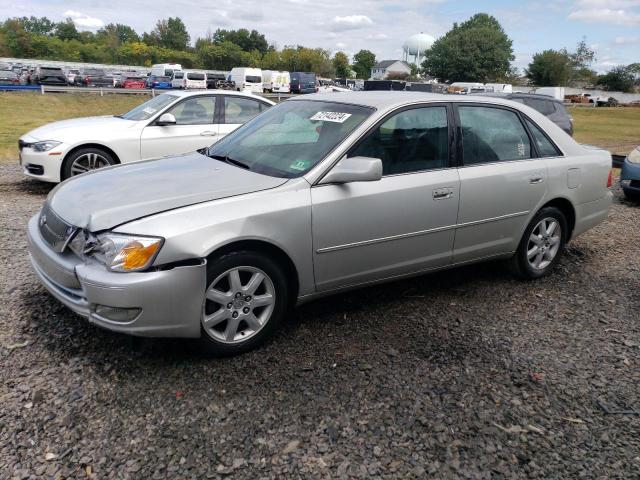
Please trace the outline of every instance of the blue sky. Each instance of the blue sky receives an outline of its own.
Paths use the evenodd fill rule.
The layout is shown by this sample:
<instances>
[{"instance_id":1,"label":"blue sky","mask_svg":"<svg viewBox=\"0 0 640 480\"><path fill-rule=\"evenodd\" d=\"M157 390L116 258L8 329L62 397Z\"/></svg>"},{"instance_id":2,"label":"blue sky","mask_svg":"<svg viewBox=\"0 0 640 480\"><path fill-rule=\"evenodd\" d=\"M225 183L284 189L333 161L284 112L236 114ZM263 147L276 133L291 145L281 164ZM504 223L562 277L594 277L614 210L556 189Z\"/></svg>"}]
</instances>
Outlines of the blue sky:
<instances>
[{"instance_id":1,"label":"blue sky","mask_svg":"<svg viewBox=\"0 0 640 480\"><path fill-rule=\"evenodd\" d=\"M405 0L262 0L258 1L234 0L8 0L7 8L3 9L3 16L46 16L55 20L72 17L80 29L94 30L107 23L116 22L131 25L139 32L151 30L158 19L179 15L185 22L193 39L217 28L254 28L265 34L269 40L280 47L290 44L300 44L353 54L362 48L369 48L381 59L400 58L402 42L413 33L424 32L436 38L446 32L454 22L462 22L478 11L495 15L513 41L517 67L526 67L534 53L546 49L573 48L584 37L597 53L596 69L603 72L615 65L640 62L640 0L561 0L551 3L537 1Z\"/></svg>"}]
</instances>

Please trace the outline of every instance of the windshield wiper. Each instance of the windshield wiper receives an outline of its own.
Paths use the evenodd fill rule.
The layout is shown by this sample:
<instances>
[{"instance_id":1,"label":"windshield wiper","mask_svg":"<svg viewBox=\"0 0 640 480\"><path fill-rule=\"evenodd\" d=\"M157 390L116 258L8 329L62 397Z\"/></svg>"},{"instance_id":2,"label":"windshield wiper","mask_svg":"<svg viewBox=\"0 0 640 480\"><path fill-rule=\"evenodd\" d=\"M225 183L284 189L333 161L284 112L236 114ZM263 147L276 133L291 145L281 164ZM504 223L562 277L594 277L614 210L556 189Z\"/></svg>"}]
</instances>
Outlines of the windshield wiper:
<instances>
[{"instance_id":1,"label":"windshield wiper","mask_svg":"<svg viewBox=\"0 0 640 480\"><path fill-rule=\"evenodd\" d=\"M248 170L251 170L251 167L247 164L229 157L230 156L219 155L213 154L215 155L209 155L210 157L238 167Z\"/></svg>"}]
</instances>

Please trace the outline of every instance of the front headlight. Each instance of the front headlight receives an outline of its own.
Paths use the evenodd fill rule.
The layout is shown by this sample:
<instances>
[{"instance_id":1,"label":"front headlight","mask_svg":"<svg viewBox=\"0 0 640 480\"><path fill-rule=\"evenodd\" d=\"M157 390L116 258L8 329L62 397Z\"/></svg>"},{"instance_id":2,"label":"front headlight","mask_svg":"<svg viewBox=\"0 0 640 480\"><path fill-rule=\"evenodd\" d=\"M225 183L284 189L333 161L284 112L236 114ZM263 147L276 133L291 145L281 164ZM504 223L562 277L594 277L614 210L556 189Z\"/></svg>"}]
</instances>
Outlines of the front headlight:
<instances>
[{"instance_id":1,"label":"front headlight","mask_svg":"<svg viewBox=\"0 0 640 480\"><path fill-rule=\"evenodd\" d=\"M37 142L32 144L32 147L35 151L42 152L48 151L61 144L62 142L50 140L45 140L47 141L43 141Z\"/></svg>"},{"instance_id":2,"label":"front headlight","mask_svg":"<svg viewBox=\"0 0 640 480\"><path fill-rule=\"evenodd\" d=\"M109 233L101 235L97 235L97 243L90 253L96 259L107 266L111 270L121 272L127 272L144 270L150 266L157 255L165 239L157 237L146 237Z\"/></svg>"},{"instance_id":3,"label":"front headlight","mask_svg":"<svg viewBox=\"0 0 640 480\"><path fill-rule=\"evenodd\" d=\"M640 146L636 147L632 152L631 151L627 157L627 159L630 163L635 164L640 164Z\"/></svg>"}]
</instances>

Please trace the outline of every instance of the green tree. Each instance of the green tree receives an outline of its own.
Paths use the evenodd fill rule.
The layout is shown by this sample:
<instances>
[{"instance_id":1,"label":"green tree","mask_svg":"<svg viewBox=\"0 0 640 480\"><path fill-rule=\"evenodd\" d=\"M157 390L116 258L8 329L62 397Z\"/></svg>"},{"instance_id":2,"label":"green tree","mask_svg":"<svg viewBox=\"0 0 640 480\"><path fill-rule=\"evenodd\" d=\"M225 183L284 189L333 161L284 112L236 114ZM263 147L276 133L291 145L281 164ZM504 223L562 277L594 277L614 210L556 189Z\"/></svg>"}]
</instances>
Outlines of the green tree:
<instances>
[{"instance_id":1,"label":"green tree","mask_svg":"<svg viewBox=\"0 0 640 480\"><path fill-rule=\"evenodd\" d=\"M64 21L56 24L54 33L56 37L62 40L80 40L80 35L72 19L67 17Z\"/></svg>"},{"instance_id":2,"label":"green tree","mask_svg":"<svg viewBox=\"0 0 640 480\"><path fill-rule=\"evenodd\" d=\"M11 18L1 24L0 31L2 34L2 43L0 50L6 53L10 56L32 58L36 53L33 47L33 35L29 34L25 29L22 20L15 18Z\"/></svg>"},{"instance_id":3,"label":"green tree","mask_svg":"<svg viewBox=\"0 0 640 480\"><path fill-rule=\"evenodd\" d=\"M100 41L114 46L118 46L127 42L137 42L141 39L132 27L126 25L110 23L97 31L96 38Z\"/></svg>"},{"instance_id":4,"label":"green tree","mask_svg":"<svg viewBox=\"0 0 640 480\"><path fill-rule=\"evenodd\" d=\"M170 18L157 21L156 28L151 32L150 37L152 40L152 44L175 50L187 50L190 42L190 36L187 31L186 27L182 20L178 17L170 17Z\"/></svg>"},{"instance_id":5,"label":"green tree","mask_svg":"<svg viewBox=\"0 0 640 480\"><path fill-rule=\"evenodd\" d=\"M250 52L257 49L262 54L267 52L269 45L264 35L255 30L249 30L242 28L237 30L229 30L219 29L213 34L212 39L214 43L231 42L241 47L242 51Z\"/></svg>"},{"instance_id":6,"label":"green tree","mask_svg":"<svg viewBox=\"0 0 640 480\"><path fill-rule=\"evenodd\" d=\"M512 43L500 24L494 17L484 13L479 13L459 25L455 23L451 30L437 40L426 52L422 67L427 74L443 81L473 81L484 82L493 81L505 75L510 67L510 62L514 59Z\"/></svg>"},{"instance_id":7,"label":"green tree","mask_svg":"<svg viewBox=\"0 0 640 480\"><path fill-rule=\"evenodd\" d=\"M349 58L344 52L340 52L336 52L332 61L335 72L336 77L341 78L348 78L350 75L351 68L349 64Z\"/></svg>"},{"instance_id":8,"label":"green tree","mask_svg":"<svg viewBox=\"0 0 640 480\"><path fill-rule=\"evenodd\" d=\"M376 63L376 58L374 53L368 50L364 49L354 55L354 59L353 68L356 73L356 77L362 79L366 79L370 78L371 74L371 70Z\"/></svg>"},{"instance_id":9,"label":"green tree","mask_svg":"<svg viewBox=\"0 0 640 480\"><path fill-rule=\"evenodd\" d=\"M637 81L637 78L634 73L634 64L627 66L617 66L613 68L605 74L598 77L597 84L603 87L607 90L612 91L633 92Z\"/></svg>"},{"instance_id":10,"label":"green tree","mask_svg":"<svg viewBox=\"0 0 640 480\"><path fill-rule=\"evenodd\" d=\"M533 84L537 86L561 86L566 85L571 78L573 73L573 69L572 60L566 52L553 50L550 49L534 55L532 60L525 72L526 76L530 79Z\"/></svg>"},{"instance_id":11,"label":"green tree","mask_svg":"<svg viewBox=\"0 0 640 480\"><path fill-rule=\"evenodd\" d=\"M29 17L23 17L19 20L21 20L25 31L33 34L40 35L52 35L55 29L56 24L47 18L45 17L38 18L34 16Z\"/></svg>"}]
</instances>

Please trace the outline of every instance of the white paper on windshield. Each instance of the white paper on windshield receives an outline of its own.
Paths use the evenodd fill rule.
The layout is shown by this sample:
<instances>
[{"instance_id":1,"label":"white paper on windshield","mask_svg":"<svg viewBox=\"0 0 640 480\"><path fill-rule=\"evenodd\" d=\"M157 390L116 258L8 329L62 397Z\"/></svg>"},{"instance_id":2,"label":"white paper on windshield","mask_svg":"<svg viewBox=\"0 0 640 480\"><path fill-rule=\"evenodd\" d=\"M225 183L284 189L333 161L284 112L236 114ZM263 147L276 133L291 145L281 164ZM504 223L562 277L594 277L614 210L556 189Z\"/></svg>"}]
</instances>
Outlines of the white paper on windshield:
<instances>
[{"instance_id":1,"label":"white paper on windshield","mask_svg":"<svg viewBox=\"0 0 640 480\"><path fill-rule=\"evenodd\" d=\"M344 123L351 115L350 113L336 112L324 112L320 111L322 112L318 112L311 117L310 120L315 121L325 121L339 123Z\"/></svg>"},{"instance_id":2,"label":"white paper on windshield","mask_svg":"<svg viewBox=\"0 0 640 480\"><path fill-rule=\"evenodd\" d=\"M143 112L149 115L151 115L155 113L156 111L156 109L150 108L148 107L143 109Z\"/></svg>"}]
</instances>

